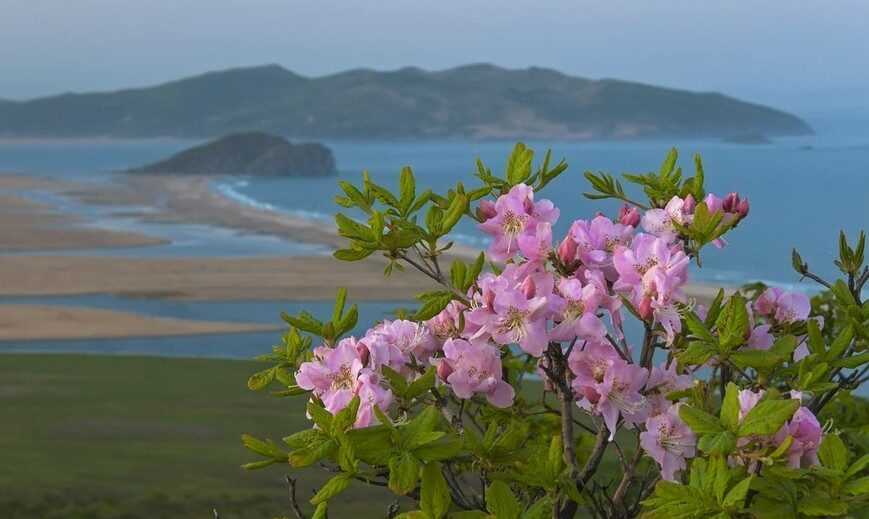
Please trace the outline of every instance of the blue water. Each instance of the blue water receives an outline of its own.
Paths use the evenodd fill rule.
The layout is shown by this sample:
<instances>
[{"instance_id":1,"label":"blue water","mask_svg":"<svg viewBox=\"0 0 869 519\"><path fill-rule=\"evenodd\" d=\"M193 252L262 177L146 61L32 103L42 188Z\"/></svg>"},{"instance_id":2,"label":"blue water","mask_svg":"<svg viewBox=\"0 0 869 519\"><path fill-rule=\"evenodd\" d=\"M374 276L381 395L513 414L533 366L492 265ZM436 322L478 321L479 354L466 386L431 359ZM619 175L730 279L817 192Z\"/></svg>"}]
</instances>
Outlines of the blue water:
<instances>
[{"instance_id":1,"label":"blue water","mask_svg":"<svg viewBox=\"0 0 869 519\"><path fill-rule=\"evenodd\" d=\"M729 238L730 246L721 251L709 249L704 256L704 268L694 278L731 285L758 279L787 285L799 281L790 268L791 249L796 246L814 270L830 277L836 273L832 261L839 229L852 234L869 226L869 131L864 137L854 136L830 138L819 137L785 140L766 146L741 146L712 141L591 143L560 142L528 144L540 153L551 146L554 159L565 158L571 167L539 196L552 199L561 209L561 217L555 231L563 233L573 219L590 217L597 211L613 213L618 205L587 200L581 194L589 188L581 173L587 170L617 173L655 171L670 147L676 145L681 154L681 163L689 174L693 174L692 154L699 152L703 155L708 190L722 194L737 190L751 199L751 215ZM367 169L375 181L394 187L399 169L405 165L413 166L419 186L443 191L460 180L469 186L477 185L473 174L475 157L479 157L495 172L502 171L511 143L450 141L446 142L332 143L343 179L358 181L362 170ZM339 192L336 179L251 179L240 182L229 180L223 185L245 197L286 211L305 211L327 216L337 210L332 199ZM457 232L470 236L480 236L470 223L465 223Z\"/></svg>"}]
</instances>

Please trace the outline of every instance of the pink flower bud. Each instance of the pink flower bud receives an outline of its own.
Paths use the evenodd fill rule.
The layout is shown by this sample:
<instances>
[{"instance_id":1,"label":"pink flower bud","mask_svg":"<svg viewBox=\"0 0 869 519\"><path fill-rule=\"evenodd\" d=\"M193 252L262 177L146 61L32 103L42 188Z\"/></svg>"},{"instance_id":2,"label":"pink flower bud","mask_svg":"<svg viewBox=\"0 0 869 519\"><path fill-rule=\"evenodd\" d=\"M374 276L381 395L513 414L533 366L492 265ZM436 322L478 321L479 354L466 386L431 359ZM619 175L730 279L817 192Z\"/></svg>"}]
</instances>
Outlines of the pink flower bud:
<instances>
[{"instance_id":1,"label":"pink flower bud","mask_svg":"<svg viewBox=\"0 0 869 519\"><path fill-rule=\"evenodd\" d=\"M722 209L727 213L734 213L740 201L738 194L736 192L732 192L725 196L722 202Z\"/></svg>"},{"instance_id":2,"label":"pink flower bud","mask_svg":"<svg viewBox=\"0 0 869 519\"><path fill-rule=\"evenodd\" d=\"M652 299L647 296L642 299L638 308L638 312L640 317L644 320L649 320L652 316Z\"/></svg>"},{"instance_id":3,"label":"pink flower bud","mask_svg":"<svg viewBox=\"0 0 869 519\"><path fill-rule=\"evenodd\" d=\"M436 372L438 376L442 381L446 382L450 374L452 374L453 370L449 363L445 360L442 359L437 365Z\"/></svg>"},{"instance_id":4,"label":"pink flower bud","mask_svg":"<svg viewBox=\"0 0 869 519\"><path fill-rule=\"evenodd\" d=\"M521 286L523 293L528 300L534 297L536 292L536 286L532 278L533 277L528 276L523 282Z\"/></svg>"},{"instance_id":5,"label":"pink flower bud","mask_svg":"<svg viewBox=\"0 0 869 519\"><path fill-rule=\"evenodd\" d=\"M560 261L565 265L570 265L576 260L577 248L577 242L568 234L562 241L558 247L557 252Z\"/></svg>"},{"instance_id":6,"label":"pink flower bud","mask_svg":"<svg viewBox=\"0 0 869 519\"><path fill-rule=\"evenodd\" d=\"M695 198L690 193L684 198L683 208L682 210L684 214L693 214L695 210L697 203Z\"/></svg>"},{"instance_id":7,"label":"pink flower bud","mask_svg":"<svg viewBox=\"0 0 869 519\"><path fill-rule=\"evenodd\" d=\"M624 225L635 227L639 224L641 217L639 211L634 207L632 207L626 204L620 208L618 218L620 223Z\"/></svg>"},{"instance_id":8,"label":"pink flower bud","mask_svg":"<svg viewBox=\"0 0 869 519\"><path fill-rule=\"evenodd\" d=\"M366 344L360 341L356 343L355 348L363 365L363 366L367 366L369 362L370 356L370 352Z\"/></svg>"},{"instance_id":9,"label":"pink flower bud","mask_svg":"<svg viewBox=\"0 0 869 519\"><path fill-rule=\"evenodd\" d=\"M749 207L749 202L747 198L741 200L737 206L736 211L739 215L740 218L745 218L749 213L750 205Z\"/></svg>"},{"instance_id":10,"label":"pink flower bud","mask_svg":"<svg viewBox=\"0 0 869 519\"><path fill-rule=\"evenodd\" d=\"M479 219L483 221L493 218L497 213L494 202L487 200L481 200L476 212Z\"/></svg>"}]
</instances>

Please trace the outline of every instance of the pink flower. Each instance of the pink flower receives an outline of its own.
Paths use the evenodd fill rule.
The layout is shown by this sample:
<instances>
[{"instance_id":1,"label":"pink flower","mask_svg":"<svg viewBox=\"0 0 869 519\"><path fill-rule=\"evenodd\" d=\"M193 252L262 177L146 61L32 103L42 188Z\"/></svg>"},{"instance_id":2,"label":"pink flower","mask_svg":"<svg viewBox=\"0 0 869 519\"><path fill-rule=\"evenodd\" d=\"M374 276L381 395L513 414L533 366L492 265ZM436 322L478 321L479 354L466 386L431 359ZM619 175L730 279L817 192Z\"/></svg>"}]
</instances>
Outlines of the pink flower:
<instances>
[{"instance_id":1,"label":"pink flower","mask_svg":"<svg viewBox=\"0 0 869 519\"><path fill-rule=\"evenodd\" d=\"M780 323L791 323L799 321L803 321L807 319L811 309L810 301L807 295L801 292L785 291L779 288L774 287L770 287L763 292L754 303L754 308L755 312L761 315L773 318Z\"/></svg>"},{"instance_id":2,"label":"pink flower","mask_svg":"<svg viewBox=\"0 0 869 519\"><path fill-rule=\"evenodd\" d=\"M591 284L583 285L579 279L573 278L561 278L558 283L558 291L559 296L555 296L557 301L556 305L559 323L553 328L550 335L553 340L560 341L569 341L577 337L585 339L602 339L607 332L596 313L601 301L601 295L595 285Z\"/></svg>"},{"instance_id":3,"label":"pink flower","mask_svg":"<svg viewBox=\"0 0 869 519\"><path fill-rule=\"evenodd\" d=\"M672 242L677 236L678 232L674 224L685 225L690 224L693 218L693 214L694 202L692 197L688 204L680 197L674 195L663 209L651 209L646 211L642 219L642 226L645 231L661 238L668 242Z\"/></svg>"},{"instance_id":4,"label":"pink flower","mask_svg":"<svg viewBox=\"0 0 869 519\"><path fill-rule=\"evenodd\" d=\"M578 259L585 265L592 268L600 268L611 267L612 253L617 247L629 244L634 231L632 227L613 222L607 217L600 215L590 221L582 220L574 221L569 231L569 235L577 245L577 251Z\"/></svg>"},{"instance_id":5,"label":"pink flower","mask_svg":"<svg viewBox=\"0 0 869 519\"><path fill-rule=\"evenodd\" d=\"M640 392L646 382L648 371L644 368L628 363L621 358L609 344L589 341L582 350L573 349L568 360L569 367L576 377L571 385L579 398L577 403L581 408L603 417L604 422L610 433L610 440L614 437L620 415L626 424L633 425L644 421L648 412L648 402Z\"/></svg>"},{"instance_id":6,"label":"pink flower","mask_svg":"<svg viewBox=\"0 0 869 519\"><path fill-rule=\"evenodd\" d=\"M315 349L313 361L303 363L296 374L296 382L302 388L310 391L323 401L325 408L334 415L346 407L357 394L361 401L355 427L366 427L372 423L372 411L371 406L376 405L383 410L389 409L392 399L392 392L382 386L379 374L364 365L356 340L352 337L343 339L333 348L322 346Z\"/></svg>"},{"instance_id":7,"label":"pink flower","mask_svg":"<svg viewBox=\"0 0 869 519\"><path fill-rule=\"evenodd\" d=\"M681 287L687 282L687 271L690 259L680 248L671 246L666 240L647 234L637 234L630 247L617 247L613 257L613 262L619 277L612 287L618 292L627 295L643 319L654 318L665 330L668 344L672 343L676 334L681 331L681 318L674 303L685 300Z\"/></svg>"},{"instance_id":8,"label":"pink flower","mask_svg":"<svg viewBox=\"0 0 869 519\"><path fill-rule=\"evenodd\" d=\"M457 301L451 301L439 314L424 323L433 337L441 343L451 338L458 338L462 332L461 325L462 320L461 315L467 309L464 305Z\"/></svg>"},{"instance_id":9,"label":"pink flower","mask_svg":"<svg viewBox=\"0 0 869 519\"><path fill-rule=\"evenodd\" d=\"M763 350L768 350L772 345L774 341L774 338L770 332L771 326L767 324L765 325L759 325L752 328L747 344L748 347L752 349Z\"/></svg>"},{"instance_id":10,"label":"pink flower","mask_svg":"<svg viewBox=\"0 0 869 519\"><path fill-rule=\"evenodd\" d=\"M408 365L412 363L423 364L439 349L438 343L426 327L422 324L411 321L403 320L391 321L387 320L368 331L361 341L369 350L372 368L376 369L384 365L403 373L409 373Z\"/></svg>"},{"instance_id":11,"label":"pink flower","mask_svg":"<svg viewBox=\"0 0 869 519\"><path fill-rule=\"evenodd\" d=\"M817 451L822 439L822 427L814 415L807 407L800 407L795 413L791 419L775 436L776 443L781 443L789 435L794 438L788 452L788 463L791 468L800 468L818 464Z\"/></svg>"},{"instance_id":12,"label":"pink flower","mask_svg":"<svg viewBox=\"0 0 869 519\"><path fill-rule=\"evenodd\" d=\"M494 314L487 325L488 331L496 342L503 345L517 344L526 352L536 357L540 356L548 344L548 337L546 329L546 321L547 299L543 297L536 297L528 298L518 290L510 289L496 294L493 307Z\"/></svg>"},{"instance_id":13,"label":"pink flower","mask_svg":"<svg viewBox=\"0 0 869 519\"><path fill-rule=\"evenodd\" d=\"M650 414L651 416L665 412L671 405L666 395L674 392L691 388L693 385L693 378L689 375L679 375L676 368L676 362L671 362L669 366L663 364L653 367L646 383L645 389L646 395L650 405Z\"/></svg>"},{"instance_id":14,"label":"pink flower","mask_svg":"<svg viewBox=\"0 0 869 519\"><path fill-rule=\"evenodd\" d=\"M475 393L484 394L489 402L495 407L504 408L512 405L514 394L513 387L502 379L502 368L499 349L486 344L474 344L462 339L448 339L444 345L445 358L440 362L449 364L449 370L439 368L439 372L446 374L446 381L456 396L462 399L471 399Z\"/></svg>"},{"instance_id":15,"label":"pink flower","mask_svg":"<svg viewBox=\"0 0 869 519\"><path fill-rule=\"evenodd\" d=\"M544 200L534 203L534 194L532 188L524 184L517 184L507 194L500 196L494 204L494 208L481 206L483 216L490 215L494 209L494 214L478 226L481 230L495 238L488 250L489 256L496 261L504 261L515 255L519 248L519 238L528 235L534 236L537 232L539 223L553 223L558 219L559 211L550 201Z\"/></svg>"},{"instance_id":16,"label":"pink flower","mask_svg":"<svg viewBox=\"0 0 869 519\"><path fill-rule=\"evenodd\" d=\"M519 249L526 258L531 261L536 261L545 260L549 255L552 250L552 233L551 224L547 222L541 222L536 225L536 229L534 233L526 233L519 236L518 241Z\"/></svg>"},{"instance_id":17,"label":"pink flower","mask_svg":"<svg viewBox=\"0 0 869 519\"><path fill-rule=\"evenodd\" d=\"M680 419L678 411L680 404L673 404L666 412L648 418L645 423L646 431L640 434L640 444L644 451L658 463L661 469L662 478L667 481L676 481L676 473L686 469L686 459L696 456L696 437L692 430Z\"/></svg>"},{"instance_id":18,"label":"pink flower","mask_svg":"<svg viewBox=\"0 0 869 519\"><path fill-rule=\"evenodd\" d=\"M474 298L475 308L466 314L466 327L465 334L473 343L484 342L491 339L502 345L517 344L529 354L539 357L548 344L547 319L551 313L550 307L554 282L552 275L546 272L530 270L525 268L533 264L527 263L521 266L509 265L500 276L484 275L480 281L481 292Z\"/></svg>"}]
</instances>

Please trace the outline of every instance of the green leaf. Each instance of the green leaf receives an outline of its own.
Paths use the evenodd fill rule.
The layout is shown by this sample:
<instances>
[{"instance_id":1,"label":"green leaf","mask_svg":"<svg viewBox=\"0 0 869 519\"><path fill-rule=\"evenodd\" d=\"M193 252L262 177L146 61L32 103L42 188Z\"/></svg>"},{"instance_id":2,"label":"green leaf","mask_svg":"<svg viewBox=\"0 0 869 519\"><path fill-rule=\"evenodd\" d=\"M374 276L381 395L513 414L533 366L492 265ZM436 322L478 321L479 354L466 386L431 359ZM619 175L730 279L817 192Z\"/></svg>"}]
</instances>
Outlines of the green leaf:
<instances>
[{"instance_id":1,"label":"green leaf","mask_svg":"<svg viewBox=\"0 0 869 519\"><path fill-rule=\"evenodd\" d=\"M333 323L338 323L340 320L343 314L346 301L347 289L341 286L338 291L335 304L333 309L332 320Z\"/></svg>"},{"instance_id":2,"label":"green leaf","mask_svg":"<svg viewBox=\"0 0 869 519\"><path fill-rule=\"evenodd\" d=\"M468 199L466 195L457 193L453 198L449 207L444 214L444 216L440 226L439 234L442 235L447 234L458 222L465 213L468 207Z\"/></svg>"},{"instance_id":3,"label":"green leaf","mask_svg":"<svg viewBox=\"0 0 869 519\"><path fill-rule=\"evenodd\" d=\"M414 316L414 319L418 321L428 320L440 313L454 298L454 293L447 291L438 291L434 292L430 292L421 296L423 303Z\"/></svg>"},{"instance_id":4,"label":"green leaf","mask_svg":"<svg viewBox=\"0 0 869 519\"><path fill-rule=\"evenodd\" d=\"M525 181L531 174L534 151L526 147L524 143L519 142L515 145L506 165L506 179L512 185L516 185Z\"/></svg>"},{"instance_id":5,"label":"green leaf","mask_svg":"<svg viewBox=\"0 0 869 519\"><path fill-rule=\"evenodd\" d=\"M850 478L858 474L868 467L869 467L869 454L865 454L851 465L846 473L846 477Z\"/></svg>"},{"instance_id":6,"label":"green leaf","mask_svg":"<svg viewBox=\"0 0 869 519\"><path fill-rule=\"evenodd\" d=\"M492 482L486 490L485 494L487 510L491 513L498 519L519 519L522 508L521 505L509 486L503 481L497 480Z\"/></svg>"},{"instance_id":7,"label":"green leaf","mask_svg":"<svg viewBox=\"0 0 869 519\"><path fill-rule=\"evenodd\" d=\"M352 480L352 476L349 474L342 473L335 476L325 483L311 499L310 503L315 506L325 502L344 491L350 484Z\"/></svg>"},{"instance_id":8,"label":"green leaf","mask_svg":"<svg viewBox=\"0 0 869 519\"><path fill-rule=\"evenodd\" d=\"M248 449L263 456L282 460L287 458L287 453L282 450L269 440L265 441L256 438L248 434L243 434L241 437L243 445Z\"/></svg>"},{"instance_id":9,"label":"green leaf","mask_svg":"<svg viewBox=\"0 0 869 519\"><path fill-rule=\"evenodd\" d=\"M247 383L249 390L258 391L263 389L273 381L275 377L275 368L272 367L253 374L249 378Z\"/></svg>"},{"instance_id":10,"label":"green leaf","mask_svg":"<svg viewBox=\"0 0 869 519\"><path fill-rule=\"evenodd\" d=\"M724 508L741 510L743 506L746 497L750 487L753 477L749 477L744 479L735 485L727 494L722 504Z\"/></svg>"},{"instance_id":11,"label":"green leaf","mask_svg":"<svg viewBox=\"0 0 869 519\"><path fill-rule=\"evenodd\" d=\"M720 421L729 431L736 432L739 422L739 405L738 398L739 388L733 382L729 382L726 387L725 395L722 404L720 415Z\"/></svg>"},{"instance_id":12,"label":"green leaf","mask_svg":"<svg viewBox=\"0 0 869 519\"><path fill-rule=\"evenodd\" d=\"M851 495L860 496L869 494L869 476L868 476L847 482L843 489L847 493Z\"/></svg>"},{"instance_id":13,"label":"green leaf","mask_svg":"<svg viewBox=\"0 0 869 519\"><path fill-rule=\"evenodd\" d=\"M698 448L705 453L713 455L726 455L732 452L736 445L736 438L733 432L729 431L721 431L723 432L703 434L698 441Z\"/></svg>"},{"instance_id":14,"label":"green leaf","mask_svg":"<svg viewBox=\"0 0 869 519\"><path fill-rule=\"evenodd\" d=\"M723 427L717 418L705 412L687 405L680 405L679 410L680 417L696 434L713 433L723 432Z\"/></svg>"},{"instance_id":15,"label":"green leaf","mask_svg":"<svg viewBox=\"0 0 869 519\"><path fill-rule=\"evenodd\" d=\"M421 498L420 502L421 508L432 519L440 519L445 516L449 510L451 503L451 498L449 489L442 473L440 463L433 462L425 465L422 470L421 493Z\"/></svg>"},{"instance_id":16,"label":"green leaf","mask_svg":"<svg viewBox=\"0 0 869 519\"><path fill-rule=\"evenodd\" d=\"M274 459L267 459L259 461L243 464L242 467L245 470L258 470L272 465L278 463L278 460Z\"/></svg>"},{"instance_id":17,"label":"green leaf","mask_svg":"<svg viewBox=\"0 0 869 519\"><path fill-rule=\"evenodd\" d=\"M340 235L347 238L364 242L371 242L375 240L375 236L372 230L368 227L352 219L341 213L336 213L335 219Z\"/></svg>"},{"instance_id":18,"label":"green leaf","mask_svg":"<svg viewBox=\"0 0 869 519\"><path fill-rule=\"evenodd\" d=\"M830 433L825 435L818 450L818 456L824 467L839 471L845 471L848 466L848 450L844 443L838 435Z\"/></svg>"},{"instance_id":19,"label":"green leaf","mask_svg":"<svg viewBox=\"0 0 869 519\"><path fill-rule=\"evenodd\" d=\"M282 440L290 449L298 449L306 447L310 445L317 440L322 441L327 439L325 435L322 431L315 429L309 429L300 431L283 438Z\"/></svg>"},{"instance_id":20,"label":"green leaf","mask_svg":"<svg viewBox=\"0 0 869 519\"><path fill-rule=\"evenodd\" d=\"M414 201L416 195L415 192L415 180L411 167L403 167L400 176L400 192L401 198L400 205L403 213L407 213Z\"/></svg>"},{"instance_id":21,"label":"green leaf","mask_svg":"<svg viewBox=\"0 0 869 519\"><path fill-rule=\"evenodd\" d=\"M397 396L402 397L406 394L408 387L405 377L385 364L381 368L382 373L389 383L393 391Z\"/></svg>"},{"instance_id":22,"label":"green leaf","mask_svg":"<svg viewBox=\"0 0 869 519\"><path fill-rule=\"evenodd\" d=\"M318 443L314 443L305 448L294 450L289 456L289 464L296 468L302 468L310 466L323 459L332 456L337 450L337 443L331 439L326 439Z\"/></svg>"},{"instance_id":23,"label":"green leaf","mask_svg":"<svg viewBox=\"0 0 869 519\"><path fill-rule=\"evenodd\" d=\"M417 397L428 391L435 386L436 378L436 369L432 366L427 369L425 373L410 384L404 394L404 397L408 399L412 399Z\"/></svg>"},{"instance_id":24,"label":"green leaf","mask_svg":"<svg viewBox=\"0 0 869 519\"><path fill-rule=\"evenodd\" d=\"M453 261L450 272L451 276L451 280L453 287L460 291L464 292L466 290L465 286L466 272L466 265L461 260L457 259Z\"/></svg>"},{"instance_id":25,"label":"green leaf","mask_svg":"<svg viewBox=\"0 0 869 519\"><path fill-rule=\"evenodd\" d=\"M443 461L457 456L462 450L462 442L458 437L450 436L428 443L416 448L413 452L414 456L421 460L429 462L432 461Z\"/></svg>"},{"instance_id":26,"label":"green leaf","mask_svg":"<svg viewBox=\"0 0 869 519\"><path fill-rule=\"evenodd\" d=\"M713 344L696 341L692 341L684 351L677 353L677 357L680 367L703 365L718 352L717 346Z\"/></svg>"},{"instance_id":27,"label":"green leaf","mask_svg":"<svg viewBox=\"0 0 869 519\"><path fill-rule=\"evenodd\" d=\"M292 316L284 312L280 313L283 320L292 326L300 330L320 336L322 336L323 323L315 318L307 312L303 311L297 316Z\"/></svg>"},{"instance_id":28,"label":"green leaf","mask_svg":"<svg viewBox=\"0 0 869 519\"><path fill-rule=\"evenodd\" d=\"M723 351L729 351L745 342L749 324L745 298L738 294L734 294L730 298L727 304L720 314L716 325L719 331L719 339L720 345Z\"/></svg>"},{"instance_id":29,"label":"green leaf","mask_svg":"<svg viewBox=\"0 0 869 519\"><path fill-rule=\"evenodd\" d=\"M847 502L819 493L812 493L801 498L798 503L798 508L799 512L808 516L822 517L839 516L846 514L848 510Z\"/></svg>"},{"instance_id":30,"label":"green leaf","mask_svg":"<svg viewBox=\"0 0 869 519\"><path fill-rule=\"evenodd\" d=\"M338 260L350 262L359 261L368 257L374 252L374 249L350 248L352 249L338 249L333 252L333 257Z\"/></svg>"},{"instance_id":31,"label":"green leaf","mask_svg":"<svg viewBox=\"0 0 869 519\"><path fill-rule=\"evenodd\" d=\"M538 500L526 510L522 517L524 519L548 519L552 516L553 504L552 499L547 496L544 496Z\"/></svg>"},{"instance_id":32,"label":"green leaf","mask_svg":"<svg viewBox=\"0 0 869 519\"><path fill-rule=\"evenodd\" d=\"M737 431L738 437L743 437L753 435L766 435L773 434L779 430L793 415L795 411L799 408L800 401L792 399L787 399L783 400L765 400L760 402L753 408L749 411L740 424Z\"/></svg>"},{"instance_id":33,"label":"green leaf","mask_svg":"<svg viewBox=\"0 0 869 519\"><path fill-rule=\"evenodd\" d=\"M833 361L829 365L835 368L841 367L851 369L857 368L868 362L869 362L869 352L865 352Z\"/></svg>"},{"instance_id":34,"label":"green leaf","mask_svg":"<svg viewBox=\"0 0 869 519\"><path fill-rule=\"evenodd\" d=\"M389 477L388 486L390 490L399 495L405 495L412 491L416 488L419 474L420 464L418 460L413 456L407 453L401 453L393 456L389 461L389 468L390 472Z\"/></svg>"},{"instance_id":35,"label":"green leaf","mask_svg":"<svg viewBox=\"0 0 869 519\"><path fill-rule=\"evenodd\" d=\"M834 360L839 358L843 355L850 344L854 334L854 330L853 326L849 325L842 329L842 330L831 345L826 358L829 360ZM809 321L814 323L814 320Z\"/></svg>"},{"instance_id":36,"label":"green leaf","mask_svg":"<svg viewBox=\"0 0 869 519\"><path fill-rule=\"evenodd\" d=\"M312 401L310 401L307 406L307 410L308 414L315 423L321 430L328 431L332 431L332 426L333 416L321 405Z\"/></svg>"},{"instance_id":37,"label":"green leaf","mask_svg":"<svg viewBox=\"0 0 869 519\"><path fill-rule=\"evenodd\" d=\"M825 354L825 344L821 332L820 327L816 319L809 319L806 324L808 335L807 345L811 353L821 355Z\"/></svg>"},{"instance_id":38,"label":"green leaf","mask_svg":"<svg viewBox=\"0 0 869 519\"><path fill-rule=\"evenodd\" d=\"M327 510L328 506L326 502L319 504L315 510L314 514L311 519L327 519L328 515Z\"/></svg>"}]
</instances>

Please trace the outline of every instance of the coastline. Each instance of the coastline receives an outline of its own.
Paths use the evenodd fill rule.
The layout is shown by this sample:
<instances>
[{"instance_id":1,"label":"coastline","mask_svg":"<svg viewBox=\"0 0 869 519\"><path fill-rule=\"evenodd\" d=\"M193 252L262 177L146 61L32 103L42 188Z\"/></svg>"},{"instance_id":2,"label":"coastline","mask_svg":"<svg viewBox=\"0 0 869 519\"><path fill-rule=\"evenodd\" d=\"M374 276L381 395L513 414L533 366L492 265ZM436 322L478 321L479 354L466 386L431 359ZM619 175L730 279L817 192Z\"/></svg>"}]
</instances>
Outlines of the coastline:
<instances>
[{"instance_id":1,"label":"coastline","mask_svg":"<svg viewBox=\"0 0 869 519\"><path fill-rule=\"evenodd\" d=\"M320 301L333 299L338 287L346 287L351 301L411 301L417 293L433 289L431 280L412 270L397 271L385 282L383 272L387 259L373 255L365 261L348 263L321 255L262 254L238 257L207 256L189 257L170 254L164 257L150 257L145 253L154 246L172 246L167 240L136 231L111 229L111 218L128 218L147 224L193 224L236 232L240 238L252 235L272 236L286 241L316 244L333 250L344 243L331 222L248 205L214 188L215 177L199 176L188 177L118 174L108 183L92 184L0 174L0 244L0 296L56 296L109 294L122 297L205 301L278 300ZM221 333L275 329L244 323L234 323L158 318L118 311L100 311L76 307L39 307L35 305L4 304L0 309L0 339L88 338ZM110 210L102 227L60 204L51 205L59 197L67 197L83 205ZM688 296L702 302L713 298L718 287L694 283L687 288ZM457 244L444 259L448 263L451 257L475 258L478 250ZM112 250L132 248L143 253L114 256ZM33 200L32 193L50 193L54 198Z\"/></svg>"}]
</instances>

